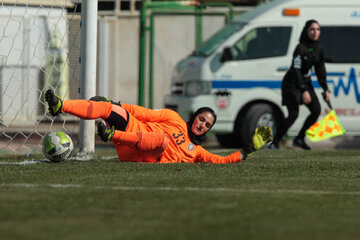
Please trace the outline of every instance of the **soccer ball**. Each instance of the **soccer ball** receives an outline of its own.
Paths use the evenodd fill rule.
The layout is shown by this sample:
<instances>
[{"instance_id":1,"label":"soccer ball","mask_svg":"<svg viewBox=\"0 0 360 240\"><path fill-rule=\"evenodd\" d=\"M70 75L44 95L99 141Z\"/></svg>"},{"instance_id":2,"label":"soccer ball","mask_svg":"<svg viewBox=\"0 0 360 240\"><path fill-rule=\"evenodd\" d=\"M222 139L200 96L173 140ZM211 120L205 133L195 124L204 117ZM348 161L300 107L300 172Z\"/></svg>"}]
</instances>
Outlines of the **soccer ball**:
<instances>
[{"instance_id":1,"label":"soccer ball","mask_svg":"<svg viewBox=\"0 0 360 240\"><path fill-rule=\"evenodd\" d=\"M73 143L71 139L68 135L63 132L59 131L55 132L52 132L46 135L43 140L42 145L42 149L45 156L50 160L54 162L58 162L66 160L70 155L73 149Z\"/></svg>"}]
</instances>

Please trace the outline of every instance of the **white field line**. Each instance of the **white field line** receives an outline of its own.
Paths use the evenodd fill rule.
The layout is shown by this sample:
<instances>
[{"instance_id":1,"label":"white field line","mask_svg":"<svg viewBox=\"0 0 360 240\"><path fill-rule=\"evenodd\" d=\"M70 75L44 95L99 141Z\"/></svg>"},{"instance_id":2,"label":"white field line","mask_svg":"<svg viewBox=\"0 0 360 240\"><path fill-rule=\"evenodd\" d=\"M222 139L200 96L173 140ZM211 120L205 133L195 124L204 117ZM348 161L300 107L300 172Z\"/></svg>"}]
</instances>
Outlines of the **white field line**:
<instances>
[{"instance_id":1,"label":"white field line","mask_svg":"<svg viewBox=\"0 0 360 240\"><path fill-rule=\"evenodd\" d=\"M60 188L64 189L69 188L96 189L112 190L121 191L158 191L181 192L207 192L214 193L218 192L239 193L248 193L271 194L284 194L307 195L343 195L358 196L360 195L360 191L352 191L348 192L334 191L310 190L296 189L247 189L225 188L208 188L186 187L182 188L172 187L153 187L131 186L96 186L76 184L42 184L20 183L15 183L13 184L0 184L0 188L9 188L7 187L16 188Z\"/></svg>"},{"instance_id":2,"label":"white field line","mask_svg":"<svg viewBox=\"0 0 360 240\"><path fill-rule=\"evenodd\" d=\"M25 165L34 164L46 162L50 162L50 160L45 159L43 160L26 160L18 162L6 162L0 161L0 165Z\"/></svg>"},{"instance_id":3,"label":"white field line","mask_svg":"<svg viewBox=\"0 0 360 240\"><path fill-rule=\"evenodd\" d=\"M27 165L41 163L50 163L51 161L45 158L44 159L36 160L26 160L18 162L0 161L0 165ZM87 161L91 160L91 159L84 157L72 157L65 161ZM102 159L107 160L113 159L117 159L118 157L114 155L115 156L102 157Z\"/></svg>"},{"instance_id":4,"label":"white field line","mask_svg":"<svg viewBox=\"0 0 360 240\"><path fill-rule=\"evenodd\" d=\"M0 165L25 165L41 163L46 162L51 162L51 161L45 158L44 159L38 160L26 160L18 162L16 162L0 161ZM76 157L71 157L66 161L88 161L92 159L88 156L74 156ZM119 158L115 155L111 156L101 157L101 159L106 160L115 159ZM220 154L224 152L229 152L229 150L219 150L215 151L212 151L212 153L216 154Z\"/></svg>"}]
</instances>

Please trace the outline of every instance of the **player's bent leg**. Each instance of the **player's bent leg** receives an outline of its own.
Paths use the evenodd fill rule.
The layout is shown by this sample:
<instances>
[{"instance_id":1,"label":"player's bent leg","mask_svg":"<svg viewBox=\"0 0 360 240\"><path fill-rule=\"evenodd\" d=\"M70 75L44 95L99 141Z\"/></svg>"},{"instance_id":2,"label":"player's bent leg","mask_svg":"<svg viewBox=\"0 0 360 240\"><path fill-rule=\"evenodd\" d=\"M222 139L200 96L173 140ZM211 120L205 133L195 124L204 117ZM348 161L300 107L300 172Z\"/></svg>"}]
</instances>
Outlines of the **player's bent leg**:
<instances>
[{"instance_id":1,"label":"player's bent leg","mask_svg":"<svg viewBox=\"0 0 360 240\"><path fill-rule=\"evenodd\" d=\"M159 162L163 153L169 144L170 138L167 134L158 132L127 132L115 131L113 138L114 144L118 152L118 156L120 161L127 161L146 162L150 163ZM128 155L119 154L119 150L120 148L124 149L124 147L130 151ZM131 151L128 149L132 149L134 151Z\"/></svg>"},{"instance_id":2,"label":"player's bent leg","mask_svg":"<svg viewBox=\"0 0 360 240\"><path fill-rule=\"evenodd\" d=\"M166 148L168 144L170 139L168 135L164 133L152 132L141 132L136 134L139 136L139 141L136 146L136 148L140 151L148 152L157 151L163 152Z\"/></svg>"},{"instance_id":3,"label":"player's bent leg","mask_svg":"<svg viewBox=\"0 0 360 240\"><path fill-rule=\"evenodd\" d=\"M169 144L170 138L167 134L158 132L127 132L116 130L112 127L107 126L103 123L99 123L97 133L103 141L108 142L112 140L117 150L118 156L120 161L148 162L159 162L162 155L165 150Z\"/></svg>"},{"instance_id":4,"label":"player's bent leg","mask_svg":"<svg viewBox=\"0 0 360 240\"><path fill-rule=\"evenodd\" d=\"M106 98L100 97L92 97L97 101L91 100L68 100L64 101L63 105L63 112L71 114L83 119L94 119L101 118L107 122L109 126L113 127L117 130L125 131L127 126L129 117L129 113L117 103L114 103Z\"/></svg>"},{"instance_id":5,"label":"player's bent leg","mask_svg":"<svg viewBox=\"0 0 360 240\"><path fill-rule=\"evenodd\" d=\"M115 132L112 138L114 144L125 145L129 147L134 148L142 152L157 152L162 153L166 148L169 142L169 137L167 134L158 132L131 132L115 131Z\"/></svg>"},{"instance_id":6,"label":"player's bent leg","mask_svg":"<svg viewBox=\"0 0 360 240\"><path fill-rule=\"evenodd\" d=\"M145 152L145 159L147 162L160 161L160 159L163 154L169 143L170 139L169 135L165 134L163 134L164 137L162 143L157 146L154 151Z\"/></svg>"},{"instance_id":7,"label":"player's bent leg","mask_svg":"<svg viewBox=\"0 0 360 240\"><path fill-rule=\"evenodd\" d=\"M137 150L124 145L115 145L119 161L124 162L140 162L153 163L160 162L160 158L162 154L160 155L155 155L150 153L146 153L140 152Z\"/></svg>"}]
</instances>

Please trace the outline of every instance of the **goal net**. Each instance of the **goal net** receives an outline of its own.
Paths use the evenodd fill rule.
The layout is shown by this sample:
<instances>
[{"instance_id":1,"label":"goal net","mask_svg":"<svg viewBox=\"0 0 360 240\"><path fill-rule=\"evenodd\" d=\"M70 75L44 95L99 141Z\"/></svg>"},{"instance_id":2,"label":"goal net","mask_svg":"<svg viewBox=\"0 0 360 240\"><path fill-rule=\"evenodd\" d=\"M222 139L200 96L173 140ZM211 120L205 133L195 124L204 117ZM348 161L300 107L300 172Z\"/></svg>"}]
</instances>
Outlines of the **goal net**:
<instances>
[{"instance_id":1,"label":"goal net","mask_svg":"<svg viewBox=\"0 0 360 240\"><path fill-rule=\"evenodd\" d=\"M80 24L81 17L77 9L76 1L57 0L47 1L18 1L0 1L0 129L0 155L7 155L16 154L29 155L41 152L41 141L48 132L61 130L67 133L76 142L78 131L78 119L70 116L62 116L54 118L47 113L47 105L43 97L47 89L52 89L60 96L65 99L74 98L79 98L80 65L79 61L80 55L80 37L81 33Z\"/></svg>"}]
</instances>

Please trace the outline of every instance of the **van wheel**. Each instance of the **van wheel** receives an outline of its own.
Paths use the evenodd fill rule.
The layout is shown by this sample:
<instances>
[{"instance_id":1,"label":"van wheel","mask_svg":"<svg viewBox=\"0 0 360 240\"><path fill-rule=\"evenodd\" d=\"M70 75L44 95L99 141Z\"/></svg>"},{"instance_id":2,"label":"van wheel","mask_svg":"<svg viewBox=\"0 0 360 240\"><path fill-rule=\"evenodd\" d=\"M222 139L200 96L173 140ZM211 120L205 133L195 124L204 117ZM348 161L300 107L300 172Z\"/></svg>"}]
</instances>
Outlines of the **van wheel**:
<instances>
[{"instance_id":1,"label":"van wheel","mask_svg":"<svg viewBox=\"0 0 360 240\"><path fill-rule=\"evenodd\" d=\"M243 146L249 143L250 138L251 134L256 127L267 126L271 128L274 136L276 135L280 123L282 118L281 114L268 104L257 104L250 107L243 117L238 117L235 123L235 135L237 135L239 140Z\"/></svg>"}]
</instances>

